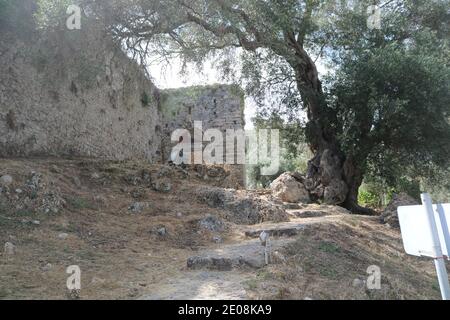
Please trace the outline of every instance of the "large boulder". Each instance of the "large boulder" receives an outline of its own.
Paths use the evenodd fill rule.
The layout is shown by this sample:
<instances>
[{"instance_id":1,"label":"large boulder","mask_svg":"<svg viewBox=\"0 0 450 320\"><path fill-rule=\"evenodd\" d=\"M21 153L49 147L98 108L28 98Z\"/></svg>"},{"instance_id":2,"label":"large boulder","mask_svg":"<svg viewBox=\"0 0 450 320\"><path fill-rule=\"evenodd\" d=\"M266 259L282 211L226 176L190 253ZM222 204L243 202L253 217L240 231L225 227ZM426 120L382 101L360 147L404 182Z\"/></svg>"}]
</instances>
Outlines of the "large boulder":
<instances>
[{"instance_id":1,"label":"large boulder","mask_svg":"<svg viewBox=\"0 0 450 320\"><path fill-rule=\"evenodd\" d=\"M273 181L270 186L274 196L280 199L285 202L294 203L309 203L310 199L309 194L305 187L301 181L301 177L299 175L290 173L284 173Z\"/></svg>"},{"instance_id":2,"label":"large boulder","mask_svg":"<svg viewBox=\"0 0 450 320\"><path fill-rule=\"evenodd\" d=\"M286 212L280 204L277 204L257 194L248 191L242 190L227 189L212 187L201 187L196 189L196 194L202 202L207 203L210 207L223 209L228 212L225 217L229 221L238 224L246 224L251 225L269 221L276 222L288 221L288 216Z\"/></svg>"},{"instance_id":3,"label":"large boulder","mask_svg":"<svg viewBox=\"0 0 450 320\"><path fill-rule=\"evenodd\" d=\"M380 222L388 225L393 228L399 228L399 221L398 217L397 208L400 206L416 205L420 203L406 193L400 193L398 194L394 194L392 200L382 213L380 217Z\"/></svg>"}]
</instances>

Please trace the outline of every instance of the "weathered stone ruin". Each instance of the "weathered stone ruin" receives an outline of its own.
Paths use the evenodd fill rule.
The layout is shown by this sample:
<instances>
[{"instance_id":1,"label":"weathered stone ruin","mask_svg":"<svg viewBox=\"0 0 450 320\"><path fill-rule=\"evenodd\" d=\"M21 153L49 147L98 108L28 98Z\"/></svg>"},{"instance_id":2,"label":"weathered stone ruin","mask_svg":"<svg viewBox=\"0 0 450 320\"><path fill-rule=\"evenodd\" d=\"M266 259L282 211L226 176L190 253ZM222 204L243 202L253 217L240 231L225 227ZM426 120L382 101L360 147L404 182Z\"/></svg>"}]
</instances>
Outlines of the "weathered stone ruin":
<instances>
[{"instance_id":1,"label":"weathered stone ruin","mask_svg":"<svg viewBox=\"0 0 450 320\"><path fill-rule=\"evenodd\" d=\"M167 163L172 145L170 139L172 131L179 128L191 130L194 121L202 121L205 129L212 128L223 129L244 129L244 108L242 91L234 86L221 85L170 90L159 90L146 75L145 70L131 59L105 34L95 26L85 23L82 30L46 32L30 37L23 36L12 30L0 33L0 133L0 157L17 156L54 156L87 157L112 160L144 159L152 163ZM234 166L229 172L237 176L240 185L244 185L244 166Z\"/></svg>"}]
</instances>

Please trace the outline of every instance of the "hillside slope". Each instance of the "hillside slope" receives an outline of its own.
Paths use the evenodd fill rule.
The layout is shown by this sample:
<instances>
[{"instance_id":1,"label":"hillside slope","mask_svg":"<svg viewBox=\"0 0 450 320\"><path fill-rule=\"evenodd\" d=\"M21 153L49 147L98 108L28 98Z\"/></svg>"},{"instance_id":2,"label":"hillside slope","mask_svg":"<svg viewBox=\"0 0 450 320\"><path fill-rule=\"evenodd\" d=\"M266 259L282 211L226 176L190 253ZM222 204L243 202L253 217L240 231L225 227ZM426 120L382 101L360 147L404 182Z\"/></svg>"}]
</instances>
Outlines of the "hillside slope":
<instances>
[{"instance_id":1,"label":"hillside slope","mask_svg":"<svg viewBox=\"0 0 450 320\"><path fill-rule=\"evenodd\" d=\"M376 218L353 216L338 207L311 205L290 205L288 209L265 191L239 191L220 188L228 173L218 168L189 167L185 169L171 166L150 165L142 162L108 162L85 159L0 159L0 176L8 175L13 179L0 188L0 244L9 243L13 248L0 254L0 299L66 299L70 297L66 288L66 268L71 265L80 265L82 286L79 299L247 299L273 298L279 299L440 299L432 261L409 257L404 254L399 232L380 224ZM257 238L262 229L272 234L273 264L265 266L263 248ZM368 276L366 269L372 265L379 266L382 274L380 290L367 290L364 283Z\"/></svg>"}]
</instances>

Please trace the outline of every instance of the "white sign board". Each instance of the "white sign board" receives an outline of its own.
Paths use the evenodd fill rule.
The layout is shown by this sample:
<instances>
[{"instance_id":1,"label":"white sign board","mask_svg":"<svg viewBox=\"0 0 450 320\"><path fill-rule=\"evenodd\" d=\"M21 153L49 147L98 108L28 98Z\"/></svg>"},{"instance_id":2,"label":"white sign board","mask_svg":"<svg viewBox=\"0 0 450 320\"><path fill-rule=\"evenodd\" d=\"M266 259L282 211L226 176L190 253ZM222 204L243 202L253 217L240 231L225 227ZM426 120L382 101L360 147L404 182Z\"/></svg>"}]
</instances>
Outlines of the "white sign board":
<instances>
[{"instance_id":1,"label":"white sign board","mask_svg":"<svg viewBox=\"0 0 450 320\"><path fill-rule=\"evenodd\" d=\"M426 207L423 205L419 205L415 206L406 206L398 207L398 214L403 241L404 246L406 253L416 256L423 256L435 258L439 258L434 256L433 244L431 232L427 225L428 224ZM439 204L433 205L433 209L443 256L449 257L450 243L450 204Z\"/></svg>"}]
</instances>

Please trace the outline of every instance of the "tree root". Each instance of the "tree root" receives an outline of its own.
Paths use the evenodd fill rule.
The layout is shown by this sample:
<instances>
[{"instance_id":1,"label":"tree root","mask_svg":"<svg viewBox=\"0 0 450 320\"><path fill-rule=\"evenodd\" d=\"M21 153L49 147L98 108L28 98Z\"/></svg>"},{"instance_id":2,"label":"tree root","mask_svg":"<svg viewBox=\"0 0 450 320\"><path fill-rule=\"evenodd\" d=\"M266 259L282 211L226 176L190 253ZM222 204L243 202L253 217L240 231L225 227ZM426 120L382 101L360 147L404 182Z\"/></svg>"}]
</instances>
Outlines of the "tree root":
<instances>
[{"instance_id":1,"label":"tree root","mask_svg":"<svg viewBox=\"0 0 450 320\"><path fill-rule=\"evenodd\" d=\"M347 202L342 205L342 206L348 210L353 214L357 215L374 216L378 215L377 211L374 210L370 208L363 207L353 202Z\"/></svg>"}]
</instances>

